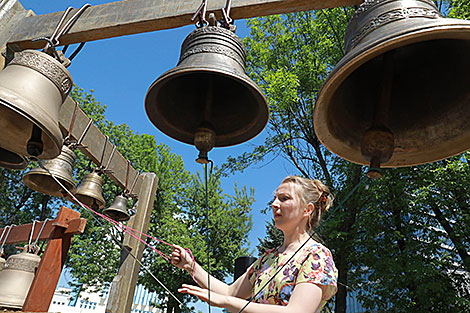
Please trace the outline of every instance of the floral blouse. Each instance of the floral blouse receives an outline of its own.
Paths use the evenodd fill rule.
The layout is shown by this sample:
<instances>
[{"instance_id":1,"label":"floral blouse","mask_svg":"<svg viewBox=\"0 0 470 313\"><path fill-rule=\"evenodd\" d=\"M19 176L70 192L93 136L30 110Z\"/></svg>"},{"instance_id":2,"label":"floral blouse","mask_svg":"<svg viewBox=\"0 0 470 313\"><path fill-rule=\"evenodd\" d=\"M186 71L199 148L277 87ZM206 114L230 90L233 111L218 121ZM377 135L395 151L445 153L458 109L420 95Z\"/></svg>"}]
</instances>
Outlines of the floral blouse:
<instances>
[{"instance_id":1,"label":"floral blouse","mask_svg":"<svg viewBox=\"0 0 470 313\"><path fill-rule=\"evenodd\" d=\"M329 299L336 293L338 272L334 264L331 252L323 245L316 242L312 244L304 246L274 278L253 300L254 302L286 306L289 300L295 286L300 283L311 283L327 286L320 304L316 312L320 312L328 299ZM292 254L280 253L276 249L272 249L265 252L249 269L247 275L249 280L253 287L252 296L256 295L271 277L280 268L289 260Z\"/></svg>"}]
</instances>

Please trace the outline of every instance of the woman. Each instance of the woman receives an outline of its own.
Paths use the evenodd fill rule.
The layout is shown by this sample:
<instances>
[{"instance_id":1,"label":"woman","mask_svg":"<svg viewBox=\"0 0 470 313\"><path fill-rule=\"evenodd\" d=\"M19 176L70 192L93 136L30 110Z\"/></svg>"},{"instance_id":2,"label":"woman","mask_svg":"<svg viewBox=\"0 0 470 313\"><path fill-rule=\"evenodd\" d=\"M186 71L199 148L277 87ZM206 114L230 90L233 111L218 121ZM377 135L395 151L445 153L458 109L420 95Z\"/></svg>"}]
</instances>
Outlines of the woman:
<instances>
[{"instance_id":1,"label":"woman","mask_svg":"<svg viewBox=\"0 0 470 313\"><path fill-rule=\"evenodd\" d=\"M319 312L324 305L336 292L337 271L334 265L330 251L321 244L311 239L309 235L312 226L318 225L322 214L331 206L333 198L329 193L328 188L318 180L312 180L294 176L289 176L284 179L276 191L274 199L272 204L275 226L283 232L284 238L283 244L275 249L266 251L248 270L230 286L210 276L210 305L226 308L231 312L238 312L243 308L244 313L281 312L310 313ZM187 271L194 277L200 287L188 285L183 285L179 292L186 293L196 296L202 300L208 302L208 274L200 265L195 262L183 248L176 246L171 255L171 260L174 265ZM273 275L287 262L288 262L277 275ZM246 306L250 297L254 299Z\"/></svg>"}]
</instances>

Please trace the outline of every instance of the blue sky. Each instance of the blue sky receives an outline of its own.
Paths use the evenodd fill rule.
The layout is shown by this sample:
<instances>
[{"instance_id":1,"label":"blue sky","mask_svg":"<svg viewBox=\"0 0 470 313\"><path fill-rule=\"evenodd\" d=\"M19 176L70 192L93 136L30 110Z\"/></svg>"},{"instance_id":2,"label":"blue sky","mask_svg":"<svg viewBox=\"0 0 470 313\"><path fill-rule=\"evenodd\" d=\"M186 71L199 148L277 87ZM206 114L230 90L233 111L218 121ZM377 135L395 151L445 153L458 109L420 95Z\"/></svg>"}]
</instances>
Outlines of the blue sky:
<instances>
[{"instance_id":1,"label":"blue sky","mask_svg":"<svg viewBox=\"0 0 470 313\"><path fill-rule=\"evenodd\" d=\"M156 129L147 117L144 108L144 99L148 89L157 77L177 64L181 44L185 37L194 29L193 25L174 29L88 42L73 61L69 69L75 84L87 91L93 88L95 98L107 106L106 117L117 124L126 123L133 131L154 135L157 141L168 145L174 153L181 155L187 169L194 173L198 171L202 172L202 166L194 162L198 151L192 146L173 140ZM258 213L264 208L283 177L296 173L292 166L282 159L278 159L263 167L250 168L244 172L222 179L225 192L232 194L235 182L240 186L254 187L256 191L256 199L253 212L253 229L249 235L250 245L254 250L259 238L263 238L265 234L265 222L272 217ZM69 6L80 8L86 2L71 0L65 1L19 0L26 9L31 9L38 15L65 10ZM222 164L228 155L234 156L251 149L255 145L261 143L267 134L263 132L255 138L237 146L213 149L209 155L216 165ZM243 38L249 34L244 21L236 21L237 35ZM87 1L94 6L111 1ZM74 47L70 47L68 53L69 55Z\"/></svg>"}]
</instances>

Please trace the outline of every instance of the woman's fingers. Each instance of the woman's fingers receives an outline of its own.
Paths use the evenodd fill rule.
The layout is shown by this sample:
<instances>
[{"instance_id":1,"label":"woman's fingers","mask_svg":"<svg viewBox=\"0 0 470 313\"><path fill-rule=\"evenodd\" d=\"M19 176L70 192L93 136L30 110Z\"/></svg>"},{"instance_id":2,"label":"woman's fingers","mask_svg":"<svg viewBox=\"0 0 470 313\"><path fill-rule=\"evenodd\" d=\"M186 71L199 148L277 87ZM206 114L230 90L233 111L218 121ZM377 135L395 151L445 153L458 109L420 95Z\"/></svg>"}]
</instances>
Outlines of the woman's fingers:
<instances>
[{"instance_id":1,"label":"woman's fingers","mask_svg":"<svg viewBox=\"0 0 470 313\"><path fill-rule=\"evenodd\" d=\"M196 286L183 284L181 288L177 290L179 291L177 292L183 293L190 294L195 296L202 300L207 302L208 296L208 290L206 289L202 289Z\"/></svg>"},{"instance_id":2,"label":"woman's fingers","mask_svg":"<svg viewBox=\"0 0 470 313\"><path fill-rule=\"evenodd\" d=\"M177 292L183 293L190 294L197 297L201 300L207 302L209 302L209 292L207 289L201 288L197 286L183 284L181 288L177 290L179 291ZM212 306L223 307L226 300L226 296L221 295L212 291L210 293L210 303Z\"/></svg>"},{"instance_id":3,"label":"woman's fingers","mask_svg":"<svg viewBox=\"0 0 470 313\"><path fill-rule=\"evenodd\" d=\"M171 263L175 265L179 265L183 266L185 264L180 264L184 259L185 261L185 256L184 254L185 252L183 248L177 245L175 245L173 250L170 256L171 258Z\"/></svg>"}]
</instances>

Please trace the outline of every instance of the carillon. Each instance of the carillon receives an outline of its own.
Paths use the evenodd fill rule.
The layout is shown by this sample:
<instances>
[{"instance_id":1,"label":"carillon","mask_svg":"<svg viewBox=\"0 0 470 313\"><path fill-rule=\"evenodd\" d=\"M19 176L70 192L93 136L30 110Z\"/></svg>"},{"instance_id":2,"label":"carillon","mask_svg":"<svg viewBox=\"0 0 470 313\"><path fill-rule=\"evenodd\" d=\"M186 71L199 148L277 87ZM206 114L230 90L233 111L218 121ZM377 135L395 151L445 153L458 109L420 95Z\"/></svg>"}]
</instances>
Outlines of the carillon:
<instances>
[{"instance_id":1,"label":"carillon","mask_svg":"<svg viewBox=\"0 0 470 313\"><path fill-rule=\"evenodd\" d=\"M161 75L151 86L146 96L145 103L146 112L151 122L162 132L175 139L182 142L195 145L201 153L196 161L200 163L208 163L207 152L213 148L235 145L248 140L260 133L267 123L269 111L266 100L258 86L246 75L245 68L246 51L241 39L228 28L235 29L227 23L220 25L212 16L210 24L205 21L205 1L195 15L200 14L199 28L187 36L182 45L180 58L177 66Z\"/></svg>"},{"instance_id":2,"label":"carillon","mask_svg":"<svg viewBox=\"0 0 470 313\"><path fill-rule=\"evenodd\" d=\"M348 26L345 37L346 54L327 78L318 96L315 110L314 123L317 136L328 149L343 158L355 163L369 165L373 168L408 166L436 161L462 152L470 148L470 44L470 21L444 18L431 0L366 0L355 13ZM378 172L370 171L369 176L379 176Z\"/></svg>"}]
</instances>

